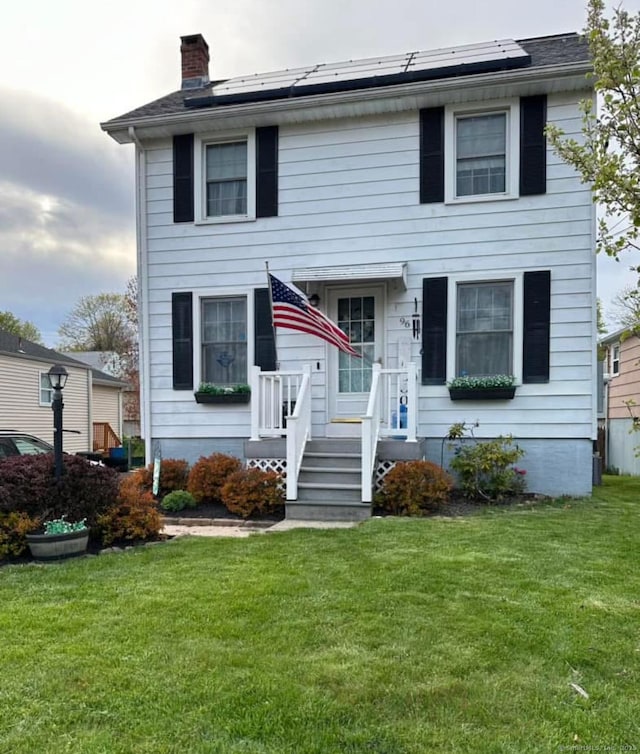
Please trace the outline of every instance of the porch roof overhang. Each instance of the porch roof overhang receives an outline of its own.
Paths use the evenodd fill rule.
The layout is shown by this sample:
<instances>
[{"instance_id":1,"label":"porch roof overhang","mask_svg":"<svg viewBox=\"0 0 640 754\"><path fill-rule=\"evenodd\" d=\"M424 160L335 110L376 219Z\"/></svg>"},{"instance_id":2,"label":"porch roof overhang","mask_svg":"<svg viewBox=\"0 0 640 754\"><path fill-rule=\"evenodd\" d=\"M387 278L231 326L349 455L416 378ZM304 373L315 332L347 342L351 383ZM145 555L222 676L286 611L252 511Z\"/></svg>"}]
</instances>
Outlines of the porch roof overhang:
<instances>
[{"instance_id":1,"label":"porch roof overhang","mask_svg":"<svg viewBox=\"0 0 640 754\"><path fill-rule=\"evenodd\" d=\"M389 263L351 265L324 267L312 267L293 269L292 280L295 283L343 283L385 281L392 280L399 284L403 290L407 290L407 262L393 262Z\"/></svg>"}]
</instances>

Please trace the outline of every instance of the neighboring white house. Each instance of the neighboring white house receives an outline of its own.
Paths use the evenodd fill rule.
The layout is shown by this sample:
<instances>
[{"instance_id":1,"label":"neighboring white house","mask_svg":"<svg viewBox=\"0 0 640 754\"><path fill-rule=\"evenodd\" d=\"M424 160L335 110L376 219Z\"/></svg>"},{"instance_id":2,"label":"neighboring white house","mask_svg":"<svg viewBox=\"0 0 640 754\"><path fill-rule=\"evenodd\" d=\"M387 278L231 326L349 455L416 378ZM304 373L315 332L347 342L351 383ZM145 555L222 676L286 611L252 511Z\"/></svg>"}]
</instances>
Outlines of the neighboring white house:
<instances>
[{"instance_id":1,"label":"neighboring white house","mask_svg":"<svg viewBox=\"0 0 640 754\"><path fill-rule=\"evenodd\" d=\"M596 365L594 215L589 187L546 146L543 129L548 120L580 139L579 100L593 97L587 44L577 34L511 40L236 78L210 81L208 45L200 35L182 37L182 89L101 125L118 142L136 144L136 159L142 349L142 423L149 453L191 460L214 451L230 452L280 469L287 461L289 482L308 461L308 439L355 435L363 448L361 501L369 502L371 477L400 457L446 458L442 442L453 422L479 422L478 438L512 434L524 450L529 489L540 493L580 495L591 492L593 445L596 431L595 388ZM314 337L278 328L275 351L264 262L279 280L319 299L319 307L343 329L366 358L352 358ZM446 384L458 374L484 375L513 374L516 386L513 399L453 401ZM253 384L250 403L227 405L199 404L194 397L200 382ZM286 425L281 420L281 401L292 394L298 401ZM296 500L295 482L287 495Z\"/></svg>"},{"instance_id":2,"label":"neighboring white house","mask_svg":"<svg viewBox=\"0 0 640 754\"><path fill-rule=\"evenodd\" d=\"M63 417L64 434L63 439L64 450L72 453L94 451L96 437L107 424L118 438L122 438L122 393L125 383L76 359L4 331L0 329L0 428L32 434L53 444L52 392L47 374L52 365L62 364L69 374L63 393L64 412Z\"/></svg>"},{"instance_id":3,"label":"neighboring white house","mask_svg":"<svg viewBox=\"0 0 640 754\"><path fill-rule=\"evenodd\" d=\"M604 362L604 416L603 423L605 430L605 465L624 474L640 475L640 418L640 337L629 328L623 328L600 339L600 347L603 352Z\"/></svg>"}]
</instances>

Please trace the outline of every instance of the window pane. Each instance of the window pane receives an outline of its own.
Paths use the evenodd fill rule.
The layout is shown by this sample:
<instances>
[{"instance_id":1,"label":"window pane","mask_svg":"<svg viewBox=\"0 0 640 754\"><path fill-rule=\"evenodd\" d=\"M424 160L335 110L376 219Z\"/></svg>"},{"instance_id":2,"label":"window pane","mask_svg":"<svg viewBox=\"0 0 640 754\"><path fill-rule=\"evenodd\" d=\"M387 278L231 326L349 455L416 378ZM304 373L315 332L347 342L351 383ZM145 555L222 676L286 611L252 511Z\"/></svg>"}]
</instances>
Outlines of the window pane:
<instances>
[{"instance_id":1,"label":"window pane","mask_svg":"<svg viewBox=\"0 0 640 754\"><path fill-rule=\"evenodd\" d=\"M229 215L242 215L247 213L247 142L233 142L209 145L206 148L206 181L207 215L215 217Z\"/></svg>"},{"instance_id":2,"label":"window pane","mask_svg":"<svg viewBox=\"0 0 640 754\"><path fill-rule=\"evenodd\" d=\"M230 384L247 383L247 329L246 300L242 298L228 299L207 299L202 302L202 381L218 384Z\"/></svg>"},{"instance_id":3,"label":"window pane","mask_svg":"<svg viewBox=\"0 0 640 754\"><path fill-rule=\"evenodd\" d=\"M464 284L458 286L457 294L456 376L482 376L513 373L513 285L510 281L498 283Z\"/></svg>"},{"instance_id":4,"label":"window pane","mask_svg":"<svg viewBox=\"0 0 640 754\"><path fill-rule=\"evenodd\" d=\"M493 193L505 193L506 186L506 113L459 118L456 121L456 196L462 196Z\"/></svg>"},{"instance_id":5,"label":"window pane","mask_svg":"<svg viewBox=\"0 0 640 754\"><path fill-rule=\"evenodd\" d=\"M246 142L239 142L237 143L227 143L211 145L207 146L206 151L207 173L207 180L214 180L218 181L222 180L242 178L246 179L247 175L247 146Z\"/></svg>"}]
</instances>

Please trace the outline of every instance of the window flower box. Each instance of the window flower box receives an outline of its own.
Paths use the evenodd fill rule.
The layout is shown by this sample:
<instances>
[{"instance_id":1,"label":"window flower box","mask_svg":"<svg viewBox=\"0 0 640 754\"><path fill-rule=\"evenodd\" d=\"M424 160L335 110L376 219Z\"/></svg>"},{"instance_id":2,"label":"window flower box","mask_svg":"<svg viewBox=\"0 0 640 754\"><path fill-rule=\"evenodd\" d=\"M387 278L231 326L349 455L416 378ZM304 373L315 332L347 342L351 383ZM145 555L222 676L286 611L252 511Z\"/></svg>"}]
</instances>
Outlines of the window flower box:
<instances>
[{"instance_id":1,"label":"window flower box","mask_svg":"<svg viewBox=\"0 0 640 754\"><path fill-rule=\"evenodd\" d=\"M249 402L250 398L250 389L248 385L225 386L219 386L203 383L194 394L196 402L200 404L213 404L222 405L245 404Z\"/></svg>"},{"instance_id":2,"label":"window flower box","mask_svg":"<svg viewBox=\"0 0 640 754\"><path fill-rule=\"evenodd\" d=\"M469 400L509 400L514 398L516 389L513 377L508 375L496 375L488 377L457 377L448 384L450 397L452 401Z\"/></svg>"}]
</instances>

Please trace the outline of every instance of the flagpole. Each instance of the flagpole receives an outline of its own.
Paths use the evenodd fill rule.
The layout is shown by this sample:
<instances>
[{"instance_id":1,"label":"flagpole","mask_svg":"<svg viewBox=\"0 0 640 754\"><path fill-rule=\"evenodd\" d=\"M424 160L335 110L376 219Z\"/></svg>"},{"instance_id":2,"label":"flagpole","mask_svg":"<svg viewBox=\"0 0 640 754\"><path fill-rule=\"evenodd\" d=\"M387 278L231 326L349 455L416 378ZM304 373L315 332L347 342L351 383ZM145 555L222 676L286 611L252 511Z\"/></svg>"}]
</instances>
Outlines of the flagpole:
<instances>
[{"instance_id":1,"label":"flagpole","mask_svg":"<svg viewBox=\"0 0 640 754\"><path fill-rule=\"evenodd\" d=\"M269 270L269 265L268 261L265 261L267 280L267 285L269 293L271 323L273 332L273 336L275 356L276 371L279 369L279 362L277 352L277 330L274 323L273 308L273 299L271 281Z\"/></svg>"}]
</instances>

